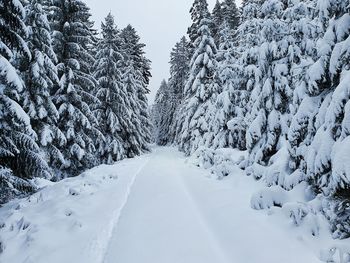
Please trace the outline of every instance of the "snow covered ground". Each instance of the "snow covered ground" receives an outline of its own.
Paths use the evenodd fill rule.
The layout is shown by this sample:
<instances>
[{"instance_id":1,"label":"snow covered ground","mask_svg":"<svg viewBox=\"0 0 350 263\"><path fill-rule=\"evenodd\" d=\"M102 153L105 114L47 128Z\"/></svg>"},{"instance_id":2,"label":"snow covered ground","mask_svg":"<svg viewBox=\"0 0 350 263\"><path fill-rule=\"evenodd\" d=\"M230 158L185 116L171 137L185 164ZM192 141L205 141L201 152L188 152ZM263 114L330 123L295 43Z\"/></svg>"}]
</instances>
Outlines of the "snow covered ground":
<instances>
[{"instance_id":1,"label":"snow covered ground","mask_svg":"<svg viewBox=\"0 0 350 263\"><path fill-rule=\"evenodd\" d=\"M50 263L74 262L95 263L222 263L309 263L325 261L332 258L336 262L349 262L344 259L340 261L333 253L348 249L346 241L332 241L328 232L324 230L315 238L301 228L297 228L273 210L256 211L251 208L251 197L263 186L252 178L246 176L238 167L234 167L230 176L220 180L214 180L208 171L196 167L187 161L183 155L172 148L155 148L153 153L130 160L125 160L111 166L101 166L93 169L78 177L69 179L57 183L37 182L46 185L41 191L26 199L13 201L0 209L0 235L1 247L0 262ZM237 153L237 161L241 155Z\"/></svg>"}]
</instances>

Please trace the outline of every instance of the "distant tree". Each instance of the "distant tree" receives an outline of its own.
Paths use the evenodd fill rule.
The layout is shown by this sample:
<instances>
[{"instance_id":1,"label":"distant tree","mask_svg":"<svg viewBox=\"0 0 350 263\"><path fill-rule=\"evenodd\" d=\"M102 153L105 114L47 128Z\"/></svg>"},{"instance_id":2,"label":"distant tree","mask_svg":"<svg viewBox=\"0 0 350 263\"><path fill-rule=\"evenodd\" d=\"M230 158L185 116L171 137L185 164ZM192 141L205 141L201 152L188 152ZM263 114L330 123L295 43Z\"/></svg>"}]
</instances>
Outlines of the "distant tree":
<instances>
[{"instance_id":1,"label":"distant tree","mask_svg":"<svg viewBox=\"0 0 350 263\"><path fill-rule=\"evenodd\" d=\"M186 37L182 37L180 41L176 44L171 53L170 60L170 76L168 84L169 88L172 93L172 98L170 107L173 112L173 116L170 129L169 130L169 142L173 143L177 140L182 128L178 118L183 114L180 111L184 102L184 90L189 73L190 53L188 49L188 42Z\"/></svg>"}]
</instances>

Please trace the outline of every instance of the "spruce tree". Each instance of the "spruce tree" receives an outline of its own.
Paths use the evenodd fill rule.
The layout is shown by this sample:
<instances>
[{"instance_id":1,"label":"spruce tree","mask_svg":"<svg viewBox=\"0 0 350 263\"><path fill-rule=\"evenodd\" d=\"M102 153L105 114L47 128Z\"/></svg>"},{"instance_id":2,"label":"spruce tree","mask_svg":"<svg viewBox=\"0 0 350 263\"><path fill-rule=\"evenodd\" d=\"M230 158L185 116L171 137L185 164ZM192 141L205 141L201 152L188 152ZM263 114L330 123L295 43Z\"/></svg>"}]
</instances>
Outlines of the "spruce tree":
<instances>
[{"instance_id":1,"label":"spruce tree","mask_svg":"<svg viewBox=\"0 0 350 263\"><path fill-rule=\"evenodd\" d=\"M224 0L221 5L221 6L223 21L224 21L229 24L228 25L231 31L232 30L236 30L240 23L240 16L241 16L238 8L235 2L235 0Z\"/></svg>"},{"instance_id":2,"label":"spruce tree","mask_svg":"<svg viewBox=\"0 0 350 263\"><path fill-rule=\"evenodd\" d=\"M95 70L94 75L98 82L97 96L101 102L95 111L99 124L101 130L104 135L104 140L99 143L99 152L104 163L111 164L126 157L124 146L124 140L127 140L126 130L128 125L130 107L128 104L127 92L122 82L122 74L121 70L123 58L121 51L121 40L111 12L106 18L104 23L101 24L102 33L102 37L97 46L96 62L94 66Z\"/></svg>"},{"instance_id":3,"label":"spruce tree","mask_svg":"<svg viewBox=\"0 0 350 263\"><path fill-rule=\"evenodd\" d=\"M122 30L120 35L123 41L123 50L125 54L125 59L124 63L126 71L124 73L125 85L129 85L127 87L129 94L133 94L131 98L133 106L132 119L131 121L135 127L141 127L143 128L133 130L134 136L138 138L138 146L136 149L130 142L130 148L135 148L128 153L128 156L132 157L146 151L149 151L149 144L152 138L151 127L152 127L148 107L148 103L147 94L150 92L148 88L149 82L151 76L150 67L150 61L145 57L144 44L140 42L140 38L134 28L130 25Z\"/></svg>"},{"instance_id":4,"label":"spruce tree","mask_svg":"<svg viewBox=\"0 0 350 263\"><path fill-rule=\"evenodd\" d=\"M173 101L173 94L169 87L168 83L164 80L163 80L157 92L155 99L155 104L153 109L155 115L154 119L155 121L154 126L155 124L155 137L157 145L167 145L169 142L169 131L173 116L174 111L172 107Z\"/></svg>"},{"instance_id":5,"label":"spruce tree","mask_svg":"<svg viewBox=\"0 0 350 263\"><path fill-rule=\"evenodd\" d=\"M0 29L1 33L0 38L0 203L3 203L14 197L33 192L36 187L28 180L37 177L52 178L46 161L42 157L38 146L35 141L37 137L30 124L30 118L19 104L20 98L20 93L26 90L24 84L13 65L14 59L17 55L23 56L27 62L31 59L31 54L25 42L21 36L26 36L28 31L23 21L25 15L25 11L22 5L19 1L8 0L0 1Z\"/></svg>"},{"instance_id":6,"label":"spruce tree","mask_svg":"<svg viewBox=\"0 0 350 263\"><path fill-rule=\"evenodd\" d=\"M188 29L187 33L189 37L189 47L191 55L193 54L194 50L194 46L193 46L199 35L199 30L201 21L205 18L209 18L210 17L210 13L209 13L207 0L194 0L194 2L190 10L191 17L192 21L192 24ZM210 24L210 27L212 27L212 24Z\"/></svg>"},{"instance_id":7,"label":"spruce tree","mask_svg":"<svg viewBox=\"0 0 350 263\"><path fill-rule=\"evenodd\" d=\"M173 113L173 117L169 131L169 142L173 143L177 141L182 128L181 123L179 120L181 115L184 113L179 110L183 109L182 105L184 102L184 90L189 73L190 53L188 49L188 42L186 37L182 37L180 41L176 44L171 53L170 58L170 77L168 85L172 93L172 99L170 108L172 109Z\"/></svg>"},{"instance_id":8,"label":"spruce tree","mask_svg":"<svg viewBox=\"0 0 350 263\"><path fill-rule=\"evenodd\" d=\"M24 91L21 95L24 107L30 118L32 127L38 136L38 142L45 155L47 160L51 167L58 169L66 162L60 150L66 143L66 138L59 128L57 122L59 118L59 114L57 109L52 100L52 95L54 88L58 83L57 68L55 66L57 59L52 47L51 30L47 17L40 0L32 0L26 7L27 16L25 21L28 26L28 30L29 34L27 40L29 48L31 52L31 59L28 64L27 69L23 72L23 77L26 87Z\"/></svg>"},{"instance_id":9,"label":"spruce tree","mask_svg":"<svg viewBox=\"0 0 350 263\"><path fill-rule=\"evenodd\" d=\"M211 31L214 38L215 42L218 46L219 43L220 37L220 26L223 24L224 20L224 16L222 8L222 4L217 0L212 12L212 20L213 22L211 27Z\"/></svg>"},{"instance_id":10,"label":"spruce tree","mask_svg":"<svg viewBox=\"0 0 350 263\"><path fill-rule=\"evenodd\" d=\"M213 102L216 98L218 85L217 71L215 57L217 51L215 43L210 31L211 20L206 6L202 5L205 10L199 10L200 13L207 14L200 22L200 26L198 32L199 35L194 44L195 49L191 60L189 77L186 83L184 92L185 96L183 115L181 116L182 128L180 136L180 149L184 151L187 155L193 153L206 140L205 136L208 131L208 122L214 112L213 111Z\"/></svg>"},{"instance_id":11,"label":"spruce tree","mask_svg":"<svg viewBox=\"0 0 350 263\"><path fill-rule=\"evenodd\" d=\"M53 97L60 116L58 123L60 129L67 139L67 143L61 150L64 156L67 161L61 171L63 176L77 175L86 169L96 164L95 147L94 143L95 135L101 134L96 129L97 125L97 121L89 106L97 99L89 91L93 89L94 81L91 75L83 71L91 57L86 47L91 43L94 36L94 32L91 28L91 23L87 23L91 15L86 4L78 0L54 0L51 9L51 23L54 31L53 38L54 49L58 59L58 74L60 81Z\"/></svg>"},{"instance_id":12,"label":"spruce tree","mask_svg":"<svg viewBox=\"0 0 350 263\"><path fill-rule=\"evenodd\" d=\"M288 131L288 127L290 119L290 100L293 93L290 83L290 73L289 48L287 35L288 31L288 25L283 19L284 4L280 1L274 1L270 0L263 3L259 12L257 23L259 24L260 30L259 36L261 44L255 47L256 51L255 56L256 65L261 71L260 77L251 92L249 105L251 109L249 113L250 122L247 131L247 145L249 152L248 164L249 168L248 173L253 175L258 178L263 177L270 185L282 183L287 159L287 144L285 138ZM270 169L265 167L275 167Z\"/></svg>"},{"instance_id":13,"label":"spruce tree","mask_svg":"<svg viewBox=\"0 0 350 263\"><path fill-rule=\"evenodd\" d=\"M246 130L246 125L245 116L247 112L246 105L248 97L248 94L244 87L241 83L243 78L243 68L241 67L237 58L237 47L235 46L234 35L234 31L231 30L228 23L224 22L221 26L219 47L216 59L218 63L218 74L221 84L218 92L219 94L215 103L215 113L214 117L209 123L210 127L210 131L213 135L213 140L209 142L209 146L216 148L230 147L245 150L246 144L245 140Z\"/></svg>"}]
</instances>

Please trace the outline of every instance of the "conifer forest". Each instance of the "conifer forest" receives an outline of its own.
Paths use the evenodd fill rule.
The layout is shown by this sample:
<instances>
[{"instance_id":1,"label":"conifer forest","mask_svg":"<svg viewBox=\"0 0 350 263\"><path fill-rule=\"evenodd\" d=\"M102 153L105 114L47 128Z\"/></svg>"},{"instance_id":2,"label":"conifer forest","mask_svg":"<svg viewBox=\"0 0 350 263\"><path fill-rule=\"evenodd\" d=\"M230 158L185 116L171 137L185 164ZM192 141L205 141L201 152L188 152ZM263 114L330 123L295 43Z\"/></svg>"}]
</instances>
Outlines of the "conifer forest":
<instances>
[{"instance_id":1,"label":"conifer forest","mask_svg":"<svg viewBox=\"0 0 350 263\"><path fill-rule=\"evenodd\" d=\"M350 263L350 0L191 0L189 13L183 15L191 19L183 35L169 52L169 73L160 84L153 101L151 80L154 74L142 35L144 28L131 25L121 26L115 13L107 11L99 24L94 21L93 11L85 0L0 0L0 263L60 263L64 262L91 263L306 263L321 262ZM154 16L161 2L154 0L144 16ZM159 42L167 36L157 35Z\"/></svg>"}]
</instances>

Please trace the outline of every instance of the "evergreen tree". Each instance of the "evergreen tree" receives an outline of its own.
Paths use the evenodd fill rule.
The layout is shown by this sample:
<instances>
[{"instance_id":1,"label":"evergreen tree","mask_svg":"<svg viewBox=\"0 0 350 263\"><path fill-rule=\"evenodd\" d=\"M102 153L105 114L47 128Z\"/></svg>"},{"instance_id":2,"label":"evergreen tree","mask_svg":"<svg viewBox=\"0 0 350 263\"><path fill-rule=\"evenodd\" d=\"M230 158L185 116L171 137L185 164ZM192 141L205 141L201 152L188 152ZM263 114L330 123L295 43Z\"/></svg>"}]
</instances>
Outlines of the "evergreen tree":
<instances>
[{"instance_id":1,"label":"evergreen tree","mask_svg":"<svg viewBox=\"0 0 350 263\"><path fill-rule=\"evenodd\" d=\"M47 164L40 154L39 147L35 142L36 136L35 132L32 130L29 117L18 103L20 99L20 93L24 91L25 87L20 77L11 63L17 54L22 54L28 62L31 58L31 54L25 42L20 36L26 36L28 32L23 20L25 16L25 11L22 5L19 1L8 0L0 1L0 109L0 203L3 203L14 197L34 191L36 187L28 180L37 177L51 178L51 175Z\"/></svg>"},{"instance_id":2,"label":"evergreen tree","mask_svg":"<svg viewBox=\"0 0 350 263\"><path fill-rule=\"evenodd\" d=\"M182 37L180 41L176 44L171 53L170 64L170 77L168 85L172 93L172 99L170 108L171 108L173 112L173 116L171 124L171 128L169 130L169 142L173 143L179 139L178 136L181 132L182 129L181 122L179 122L179 117L184 113L179 111L183 108L182 106L184 98L184 87L185 87L189 72L190 54L188 48L188 42L186 37Z\"/></svg>"},{"instance_id":3,"label":"evergreen tree","mask_svg":"<svg viewBox=\"0 0 350 263\"><path fill-rule=\"evenodd\" d=\"M200 34L199 31L201 21L205 18L209 18L210 17L210 13L209 13L207 0L194 0L194 2L190 10L191 17L192 21L192 25L189 27L187 32L189 37L189 47L191 55L193 54L194 50L194 44ZM210 27L212 27L212 24L210 24Z\"/></svg>"},{"instance_id":4,"label":"evergreen tree","mask_svg":"<svg viewBox=\"0 0 350 263\"><path fill-rule=\"evenodd\" d=\"M59 85L54 95L54 102L59 112L60 117L58 122L60 128L67 139L67 143L61 150L66 160L65 166L59 171L66 175L76 175L87 168L91 167L96 164L94 140L97 138L93 135L101 134L96 129L98 123L89 106L97 99L88 91L93 89L94 81L91 75L84 71L90 61L91 56L86 48L92 41L94 34L91 28L91 23L87 23L91 15L87 6L82 2L78 0L54 0L51 9L51 17L52 27L54 31L53 38L54 49L58 59L58 67Z\"/></svg>"},{"instance_id":5,"label":"evergreen tree","mask_svg":"<svg viewBox=\"0 0 350 263\"><path fill-rule=\"evenodd\" d=\"M258 18L258 24L260 24L260 45L256 46L255 60L257 66L261 72L260 78L254 85L250 95L250 103L251 109L249 115L250 120L247 132L247 145L249 152L248 164L249 168L248 173L253 175L258 178L264 177L269 185L280 184L283 177L286 172L285 168L287 160L287 144L285 139L288 129L290 118L290 99L293 93L290 84L290 75L289 47L287 34L288 32L288 25L283 19L284 4L281 1L269 0L262 4Z\"/></svg>"},{"instance_id":6,"label":"evergreen tree","mask_svg":"<svg viewBox=\"0 0 350 263\"><path fill-rule=\"evenodd\" d=\"M156 128L155 133L156 143L159 145L167 145L169 142L169 131L171 123L173 116L173 111L171 106L172 102L172 93L167 82L163 80L158 90L155 98L154 113L154 125Z\"/></svg>"},{"instance_id":7,"label":"evergreen tree","mask_svg":"<svg viewBox=\"0 0 350 263\"><path fill-rule=\"evenodd\" d=\"M221 6L223 21L227 22L230 29L231 30L236 30L239 25L240 21L240 13L238 8L235 2L235 0L224 0L221 5L223 6Z\"/></svg>"},{"instance_id":8,"label":"evergreen tree","mask_svg":"<svg viewBox=\"0 0 350 263\"><path fill-rule=\"evenodd\" d=\"M31 59L26 69L23 74L26 87L22 95L24 108L30 118L32 127L38 136L38 141L40 146L43 150L50 166L58 168L66 162L60 150L66 143L66 139L64 135L57 126L59 115L51 96L55 85L59 82L57 74L57 69L55 65L57 58L52 48L51 29L47 17L40 0L32 0L26 7L27 16L25 21L28 26L29 35L27 39L28 45L31 52Z\"/></svg>"},{"instance_id":9,"label":"evergreen tree","mask_svg":"<svg viewBox=\"0 0 350 263\"><path fill-rule=\"evenodd\" d=\"M188 80L187 80L184 92L185 96L185 100L183 114L181 117L182 127L180 138L180 149L184 151L187 155L192 153L206 140L205 137L208 130L208 122L214 112L213 111L213 102L216 98L218 86L215 57L217 50L209 28L211 23L209 15L201 20L198 32L199 35L194 44L195 50L190 65L190 71ZM201 13L209 13L205 10L202 10ZM204 5L203 8L207 9Z\"/></svg>"},{"instance_id":10,"label":"evergreen tree","mask_svg":"<svg viewBox=\"0 0 350 263\"><path fill-rule=\"evenodd\" d=\"M221 27L220 34L220 41L218 53L216 59L218 62L218 72L221 84L218 92L219 94L216 101L216 106L214 119L209 122L210 128L213 138L209 145L215 148L231 147L245 150L245 144L246 126L245 122L246 108L246 104L248 96L244 86L242 88L243 69L239 64L237 58L237 48L234 44L234 34L230 28L228 23L224 22Z\"/></svg>"},{"instance_id":11,"label":"evergreen tree","mask_svg":"<svg viewBox=\"0 0 350 263\"><path fill-rule=\"evenodd\" d=\"M141 154L146 151L148 151L148 141L145 141L146 136L145 136L143 124L140 117L140 110L141 106L138 100L138 96L137 91L142 89L143 84L136 72L134 67L130 62L129 65L124 68L123 79L123 84L125 88L127 93L127 97L129 101L129 123L127 127L128 132L128 136L124 141L124 146L128 157L131 158ZM150 124L145 132L151 132Z\"/></svg>"},{"instance_id":12,"label":"evergreen tree","mask_svg":"<svg viewBox=\"0 0 350 263\"><path fill-rule=\"evenodd\" d=\"M125 65L126 72L124 72L127 88L132 95L133 111L132 119L131 121L135 127L143 127L140 129L135 129L133 132L139 143L137 148L132 150L128 155L128 156L132 157L146 151L149 151L149 144L152 138L151 127L152 127L149 114L147 94L149 93L148 86L151 75L150 70L150 61L145 56L144 48L145 44L141 43L136 31L130 24L127 27L123 29L120 35L124 44L123 48L125 55Z\"/></svg>"},{"instance_id":13,"label":"evergreen tree","mask_svg":"<svg viewBox=\"0 0 350 263\"><path fill-rule=\"evenodd\" d=\"M124 146L123 144L127 137L126 129L128 128L130 106L128 103L127 92L122 82L122 74L121 70L123 58L121 51L122 46L118 31L115 24L113 16L109 13L101 27L102 31L102 38L97 45L96 64L94 65L95 71L94 75L98 82L98 87L96 96L99 98L100 102L95 110L101 131L104 135L104 139L99 142L99 152L104 163L111 164L126 157Z\"/></svg>"},{"instance_id":14,"label":"evergreen tree","mask_svg":"<svg viewBox=\"0 0 350 263\"><path fill-rule=\"evenodd\" d=\"M220 26L223 24L224 20L224 16L222 8L222 4L217 0L213 10L212 13L212 19L213 23L212 24L211 31L217 45L219 44L220 36Z\"/></svg>"},{"instance_id":15,"label":"evergreen tree","mask_svg":"<svg viewBox=\"0 0 350 263\"><path fill-rule=\"evenodd\" d=\"M348 197L347 192L350 186L349 176L348 172L342 163L347 161L343 160L344 151L349 135L347 122L349 98L348 93L348 84L349 78L348 69L349 49L348 42L350 38L350 17L348 12L349 0L345 1L327 0L324 6L318 4L317 11L317 20L320 28L325 28L326 30L323 37L318 40L317 45L319 59L308 70L308 80L307 90L312 99L318 101L317 105L317 112L313 124L315 131L311 144L308 150L307 161L307 174L315 187L327 195L344 195ZM327 10L322 9L326 6Z\"/></svg>"}]
</instances>

